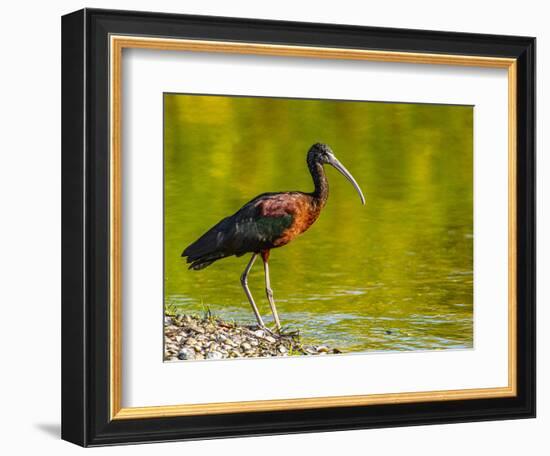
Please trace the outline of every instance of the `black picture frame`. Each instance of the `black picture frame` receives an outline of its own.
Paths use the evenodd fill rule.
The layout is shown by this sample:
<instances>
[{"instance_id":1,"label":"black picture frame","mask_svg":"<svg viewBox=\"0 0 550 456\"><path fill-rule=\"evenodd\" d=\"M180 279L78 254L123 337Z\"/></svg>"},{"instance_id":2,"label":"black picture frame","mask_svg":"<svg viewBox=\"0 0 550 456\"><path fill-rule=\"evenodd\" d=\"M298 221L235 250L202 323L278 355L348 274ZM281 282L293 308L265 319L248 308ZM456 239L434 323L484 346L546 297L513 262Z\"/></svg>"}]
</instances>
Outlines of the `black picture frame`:
<instances>
[{"instance_id":1,"label":"black picture frame","mask_svg":"<svg viewBox=\"0 0 550 456\"><path fill-rule=\"evenodd\" d=\"M535 417L535 38L489 35L213 17L90 9L85 9L64 16L62 20L62 438L82 446L240 436L326 431ZM109 283L109 58L108 39L111 34L165 37L393 51L517 58L517 393L515 397L442 401L211 415L119 420L110 420Z\"/></svg>"}]
</instances>

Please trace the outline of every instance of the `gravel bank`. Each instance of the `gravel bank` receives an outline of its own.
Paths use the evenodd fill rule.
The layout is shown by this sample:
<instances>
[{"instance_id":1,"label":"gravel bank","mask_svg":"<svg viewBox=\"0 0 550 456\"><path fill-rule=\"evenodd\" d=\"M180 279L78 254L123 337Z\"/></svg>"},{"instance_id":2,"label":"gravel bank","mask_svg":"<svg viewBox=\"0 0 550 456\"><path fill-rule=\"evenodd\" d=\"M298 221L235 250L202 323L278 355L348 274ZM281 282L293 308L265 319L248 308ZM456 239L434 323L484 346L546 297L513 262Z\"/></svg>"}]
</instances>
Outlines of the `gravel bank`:
<instances>
[{"instance_id":1,"label":"gravel bank","mask_svg":"<svg viewBox=\"0 0 550 456\"><path fill-rule=\"evenodd\" d=\"M179 314L165 317L164 332L165 336L164 355L165 361L216 359L269 357L280 356L302 356L321 355L341 353L339 350L322 345L304 345L298 333L284 332L280 335L268 333L257 326L245 326L219 319L208 315L204 317Z\"/></svg>"}]
</instances>

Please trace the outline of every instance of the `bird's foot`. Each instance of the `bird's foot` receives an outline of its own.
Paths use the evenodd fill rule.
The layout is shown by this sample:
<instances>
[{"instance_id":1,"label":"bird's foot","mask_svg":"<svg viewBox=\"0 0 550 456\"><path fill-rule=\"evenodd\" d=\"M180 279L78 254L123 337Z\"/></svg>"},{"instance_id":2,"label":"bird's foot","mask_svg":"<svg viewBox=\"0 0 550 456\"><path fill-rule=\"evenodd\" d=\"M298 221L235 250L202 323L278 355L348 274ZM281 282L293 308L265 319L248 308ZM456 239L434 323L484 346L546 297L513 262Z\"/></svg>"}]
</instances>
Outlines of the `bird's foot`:
<instances>
[{"instance_id":1,"label":"bird's foot","mask_svg":"<svg viewBox=\"0 0 550 456\"><path fill-rule=\"evenodd\" d=\"M289 328L287 325L286 327L282 327L278 329L278 334L280 338L283 337L292 338L299 337L300 335L300 331L295 329Z\"/></svg>"},{"instance_id":2,"label":"bird's foot","mask_svg":"<svg viewBox=\"0 0 550 456\"><path fill-rule=\"evenodd\" d=\"M282 327L277 327L273 329L271 329L265 325L258 324L250 327L251 329L264 331L267 334L275 338L279 338L283 337L287 335Z\"/></svg>"},{"instance_id":3,"label":"bird's foot","mask_svg":"<svg viewBox=\"0 0 550 456\"><path fill-rule=\"evenodd\" d=\"M276 338L280 337L280 333L278 328L276 331L276 332L270 329L266 326L265 326L261 328L261 329L273 337L277 337Z\"/></svg>"},{"instance_id":4,"label":"bird's foot","mask_svg":"<svg viewBox=\"0 0 550 456\"><path fill-rule=\"evenodd\" d=\"M264 325L257 325L251 328L253 328L259 330L260 330L271 336L275 338L280 338L281 334L280 329L277 329L273 330Z\"/></svg>"},{"instance_id":5,"label":"bird's foot","mask_svg":"<svg viewBox=\"0 0 550 456\"><path fill-rule=\"evenodd\" d=\"M279 339L284 338L290 338L292 339L300 336L300 331L286 326L284 327L277 327L272 330L266 327L261 329L264 330L273 337L275 337Z\"/></svg>"}]
</instances>

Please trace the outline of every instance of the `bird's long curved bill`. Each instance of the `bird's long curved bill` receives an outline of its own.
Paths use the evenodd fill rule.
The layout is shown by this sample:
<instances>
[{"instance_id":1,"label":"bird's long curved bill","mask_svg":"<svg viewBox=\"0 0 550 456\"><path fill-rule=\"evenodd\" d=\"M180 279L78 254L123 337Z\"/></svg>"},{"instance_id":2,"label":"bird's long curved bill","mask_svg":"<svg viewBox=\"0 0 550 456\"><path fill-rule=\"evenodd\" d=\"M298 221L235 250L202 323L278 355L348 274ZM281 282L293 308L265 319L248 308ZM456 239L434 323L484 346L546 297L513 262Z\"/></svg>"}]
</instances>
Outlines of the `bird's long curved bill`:
<instances>
[{"instance_id":1,"label":"bird's long curved bill","mask_svg":"<svg viewBox=\"0 0 550 456\"><path fill-rule=\"evenodd\" d=\"M348 181L352 184L358 193L361 199L363 205L365 205L366 201L361 189L356 181L349 171L334 157L330 157L330 164L336 168L339 172L345 176Z\"/></svg>"}]
</instances>

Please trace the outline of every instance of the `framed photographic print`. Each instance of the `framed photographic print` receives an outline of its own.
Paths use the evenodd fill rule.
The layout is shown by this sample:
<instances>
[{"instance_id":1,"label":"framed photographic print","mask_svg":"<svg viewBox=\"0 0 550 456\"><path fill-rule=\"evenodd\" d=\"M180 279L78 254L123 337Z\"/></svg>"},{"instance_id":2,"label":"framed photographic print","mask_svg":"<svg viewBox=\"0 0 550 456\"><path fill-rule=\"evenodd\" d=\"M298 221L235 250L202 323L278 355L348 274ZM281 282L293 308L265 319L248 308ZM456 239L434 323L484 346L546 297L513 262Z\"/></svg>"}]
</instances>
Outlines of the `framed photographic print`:
<instances>
[{"instance_id":1,"label":"framed photographic print","mask_svg":"<svg viewBox=\"0 0 550 456\"><path fill-rule=\"evenodd\" d=\"M533 417L535 413L535 202L534 188L535 38L86 9L62 17L62 175L63 181L62 438L83 446Z\"/></svg>"}]
</instances>

